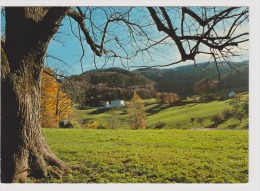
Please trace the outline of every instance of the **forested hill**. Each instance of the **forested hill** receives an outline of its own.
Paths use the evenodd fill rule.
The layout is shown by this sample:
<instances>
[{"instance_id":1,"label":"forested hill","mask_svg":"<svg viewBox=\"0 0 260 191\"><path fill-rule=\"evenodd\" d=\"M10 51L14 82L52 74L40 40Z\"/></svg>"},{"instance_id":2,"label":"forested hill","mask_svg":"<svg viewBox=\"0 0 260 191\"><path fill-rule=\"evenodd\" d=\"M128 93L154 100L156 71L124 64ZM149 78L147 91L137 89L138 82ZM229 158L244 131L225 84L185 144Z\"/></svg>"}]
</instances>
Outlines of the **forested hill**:
<instances>
[{"instance_id":1,"label":"forested hill","mask_svg":"<svg viewBox=\"0 0 260 191\"><path fill-rule=\"evenodd\" d=\"M68 77L73 84L74 92L75 92L74 101L82 104L91 105L99 105L100 101L107 100L107 101L115 99L130 99L134 91L137 91L142 98L147 98L156 97L156 92L172 92L176 93L181 97L189 96L194 94L194 84L207 79L209 82L214 81L214 82L219 81L219 76L215 64L211 63L200 63L202 64L184 66L169 69L147 68L139 69L134 71L130 71L119 68L112 68L101 70L91 70L79 75L75 75ZM247 61L235 63L230 66L227 64L218 64L218 68L220 73L220 81L222 93L226 93L230 91L241 92L248 91L249 76L248 73L249 66ZM217 87L209 91L219 93L219 88Z\"/></svg>"},{"instance_id":2,"label":"forested hill","mask_svg":"<svg viewBox=\"0 0 260 191\"><path fill-rule=\"evenodd\" d=\"M143 86L152 85L152 82L144 77L139 75L139 74L123 69L119 68L107 68L109 69L99 70L93 70L85 72L83 74L76 76L73 77L78 80L83 79L89 83L94 85L101 84L101 83L107 85L105 86L114 87L119 87L121 88L133 86Z\"/></svg>"},{"instance_id":3,"label":"forested hill","mask_svg":"<svg viewBox=\"0 0 260 191\"><path fill-rule=\"evenodd\" d=\"M88 105L99 105L101 101L107 101L115 99L130 99L134 91L137 91L140 96L144 98L156 97L156 92L154 89L154 82L134 72L133 72L119 68L108 68L110 69L98 70L93 70L85 72L79 75L75 75L68 77L73 84L74 92L76 93L75 100L77 102Z\"/></svg>"},{"instance_id":4,"label":"forested hill","mask_svg":"<svg viewBox=\"0 0 260 191\"><path fill-rule=\"evenodd\" d=\"M218 72L214 63L202 63L195 66L193 65L183 66L170 69L146 68L135 70L136 73L145 77L152 81L156 82L155 89L160 92L175 92L181 96L191 95L194 94L193 88L194 84L206 78L210 80L219 80ZM218 63L218 67L220 74L220 81L222 92L235 91L241 92L242 91L248 91L249 75L248 69L249 69L248 61L233 63L231 66L227 64ZM219 88L215 88L214 91L219 93Z\"/></svg>"}]
</instances>

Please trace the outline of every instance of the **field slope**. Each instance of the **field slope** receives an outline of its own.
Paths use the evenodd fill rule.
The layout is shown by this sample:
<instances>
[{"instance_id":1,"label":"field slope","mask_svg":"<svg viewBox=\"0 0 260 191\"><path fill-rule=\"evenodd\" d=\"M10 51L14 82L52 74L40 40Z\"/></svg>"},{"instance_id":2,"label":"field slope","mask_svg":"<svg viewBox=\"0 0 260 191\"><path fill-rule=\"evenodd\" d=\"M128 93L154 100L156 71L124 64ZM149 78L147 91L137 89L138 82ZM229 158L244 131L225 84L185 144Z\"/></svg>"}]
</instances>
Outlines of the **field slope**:
<instances>
[{"instance_id":1,"label":"field slope","mask_svg":"<svg viewBox=\"0 0 260 191\"><path fill-rule=\"evenodd\" d=\"M221 113L226 109L231 109L233 100L232 99L228 99L224 101L196 102L192 103L181 103L178 105L166 105L158 103L154 98L149 100L145 100L148 129L154 129L158 123L162 122L165 124L163 128L166 129L184 129L203 128L207 128L211 127L214 123L210 119L212 115L216 114ZM107 128L110 117L109 110L100 110L97 108L91 108L86 110L77 110L75 109L73 114L72 119L80 123L83 128L87 123L93 121L97 121ZM219 124L217 127L223 129L248 129L248 117L244 117L240 123L238 119L231 118ZM129 129L129 124L127 110L126 108L121 108L117 110L120 125L120 129ZM203 124L198 123L197 120L202 117L204 120ZM190 122L191 118L195 118L194 123ZM244 97L248 97L248 94L245 94Z\"/></svg>"},{"instance_id":2,"label":"field slope","mask_svg":"<svg viewBox=\"0 0 260 191\"><path fill-rule=\"evenodd\" d=\"M100 130L78 129L43 129L44 133L48 143L53 151L62 159L74 167L70 174L65 175L60 179L56 178L41 180L43 182L70 182L93 183L188 183L248 183L248 130L154 130Z\"/></svg>"}]
</instances>

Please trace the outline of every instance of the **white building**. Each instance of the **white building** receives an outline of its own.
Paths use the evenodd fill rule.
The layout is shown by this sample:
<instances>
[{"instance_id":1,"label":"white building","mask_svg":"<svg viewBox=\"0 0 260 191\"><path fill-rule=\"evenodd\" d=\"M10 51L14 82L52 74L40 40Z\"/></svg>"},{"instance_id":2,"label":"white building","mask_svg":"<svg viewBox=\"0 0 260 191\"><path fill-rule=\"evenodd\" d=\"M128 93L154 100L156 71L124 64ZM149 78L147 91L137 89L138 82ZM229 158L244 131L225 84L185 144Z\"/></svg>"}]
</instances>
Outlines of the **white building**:
<instances>
[{"instance_id":1,"label":"white building","mask_svg":"<svg viewBox=\"0 0 260 191\"><path fill-rule=\"evenodd\" d=\"M123 100L115 100L111 101L111 103L110 105L108 101L107 104L106 103L105 108L116 108L125 107L125 104Z\"/></svg>"},{"instance_id":2,"label":"white building","mask_svg":"<svg viewBox=\"0 0 260 191\"><path fill-rule=\"evenodd\" d=\"M234 97L236 94L234 91L232 91L228 94L229 98L230 98Z\"/></svg>"}]
</instances>

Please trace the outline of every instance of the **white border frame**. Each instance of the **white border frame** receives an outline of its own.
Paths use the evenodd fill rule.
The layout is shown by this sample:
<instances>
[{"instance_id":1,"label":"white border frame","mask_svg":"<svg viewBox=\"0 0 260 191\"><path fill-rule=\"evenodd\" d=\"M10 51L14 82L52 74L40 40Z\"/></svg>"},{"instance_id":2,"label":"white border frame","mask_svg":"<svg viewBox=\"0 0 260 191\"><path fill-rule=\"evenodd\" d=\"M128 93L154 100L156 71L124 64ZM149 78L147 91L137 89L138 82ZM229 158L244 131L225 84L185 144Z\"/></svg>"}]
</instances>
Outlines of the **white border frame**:
<instances>
[{"instance_id":1,"label":"white border frame","mask_svg":"<svg viewBox=\"0 0 260 191\"><path fill-rule=\"evenodd\" d=\"M258 0L184 0L180 1L172 0L117 0L119 1L111 0L95 0L91 1L83 0L62 0L47 0L43 1L37 0L1 0L0 6L76 6L74 5L81 6L248 6L250 11L250 37L249 41L250 45L249 56L249 83L250 81L249 88L250 93L249 110L250 115L249 122L250 129L249 132L249 183L241 184L4 184L0 183L0 190L7 191L5 190L12 191L23 190L27 191L34 190L40 191L53 190L75 190L79 191L83 190L122 191L127 190L146 191L170 191L174 190L179 191L236 191L260 191L260 118L260 68L260 1Z\"/></svg>"}]
</instances>

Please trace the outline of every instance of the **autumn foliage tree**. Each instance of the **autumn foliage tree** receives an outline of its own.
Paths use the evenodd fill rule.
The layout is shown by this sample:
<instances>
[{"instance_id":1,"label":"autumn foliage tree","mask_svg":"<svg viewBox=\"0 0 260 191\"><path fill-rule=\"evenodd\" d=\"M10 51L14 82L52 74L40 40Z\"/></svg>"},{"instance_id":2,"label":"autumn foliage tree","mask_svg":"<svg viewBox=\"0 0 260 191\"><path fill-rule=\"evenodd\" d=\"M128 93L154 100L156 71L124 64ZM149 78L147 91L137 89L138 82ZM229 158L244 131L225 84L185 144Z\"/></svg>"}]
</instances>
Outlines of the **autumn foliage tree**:
<instances>
[{"instance_id":1,"label":"autumn foliage tree","mask_svg":"<svg viewBox=\"0 0 260 191\"><path fill-rule=\"evenodd\" d=\"M224 116L221 114L215 114L211 116L211 121L214 122L215 125L220 124L222 121L223 123Z\"/></svg>"},{"instance_id":2,"label":"autumn foliage tree","mask_svg":"<svg viewBox=\"0 0 260 191\"><path fill-rule=\"evenodd\" d=\"M145 108L144 104L142 100L136 92L134 92L134 94L129 104L128 105L128 111L130 126L130 128L135 130L138 129L145 129L146 127L146 117Z\"/></svg>"},{"instance_id":3,"label":"autumn foliage tree","mask_svg":"<svg viewBox=\"0 0 260 191\"><path fill-rule=\"evenodd\" d=\"M160 102L164 104L170 104L180 101L180 100L179 96L175 93L159 93L158 96Z\"/></svg>"},{"instance_id":4,"label":"autumn foliage tree","mask_svg":"<svg viewBox=\"0 0 260 191\"><path fill-rule=\"evenodd\" d=\"M45 73L42 73L41 96L41 112L40 110L41 117L41 121L42 127L55 128L57 128L60 120L63 120L68 118L72 111L72 102L68 95L68 94L61 90L60 85L53 76L52 77L53 71L49 68L44 68Z\"/></svg>"}]
</instances>

